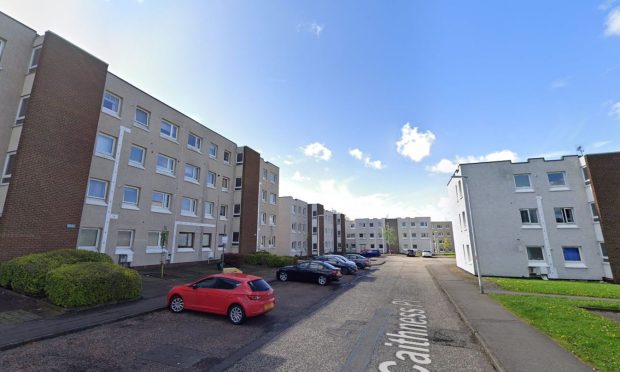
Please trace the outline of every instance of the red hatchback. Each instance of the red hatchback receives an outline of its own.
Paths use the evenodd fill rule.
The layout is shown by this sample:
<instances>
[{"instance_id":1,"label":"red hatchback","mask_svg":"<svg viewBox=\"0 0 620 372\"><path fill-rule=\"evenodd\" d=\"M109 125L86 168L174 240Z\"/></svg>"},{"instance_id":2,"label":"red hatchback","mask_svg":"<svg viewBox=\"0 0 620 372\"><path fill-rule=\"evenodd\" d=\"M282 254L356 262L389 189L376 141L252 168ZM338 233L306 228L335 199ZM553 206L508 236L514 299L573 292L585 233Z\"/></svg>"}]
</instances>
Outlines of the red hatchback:
<instances>
[{"instance_id":1,"label":"red hatchback","mask_svg":"<svg viewBox=\"0 0 620 372\"><path fill-rule=\"evenodd\" d=\"M234 274L215 274L204 277L192 283L178 286L171 289L167 296L168 306L172 312L178 313L186 309L226 315L233 324L242 324L246 318L260 315L275 309L275 297L273 289L262 278L245 274L236 273Z\"/></svg>"}]
</instances>

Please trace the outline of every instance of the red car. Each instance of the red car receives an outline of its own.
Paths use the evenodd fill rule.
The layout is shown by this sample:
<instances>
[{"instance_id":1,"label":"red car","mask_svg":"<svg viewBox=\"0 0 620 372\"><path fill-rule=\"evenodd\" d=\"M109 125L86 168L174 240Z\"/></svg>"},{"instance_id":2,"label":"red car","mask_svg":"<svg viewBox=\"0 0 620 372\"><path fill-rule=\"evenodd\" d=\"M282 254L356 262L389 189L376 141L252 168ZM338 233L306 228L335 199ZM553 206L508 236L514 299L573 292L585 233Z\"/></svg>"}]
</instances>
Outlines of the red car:
<instances>
[{"instance_id":1,"label":"red car","mask_svg":"<svg viewBox=\"0 0 620 372\"><path fill-rule=\"evenodd\" d=\"M186 309L226 315L233 324L242 324L247 317L254 317L269 312L275 308L275 297L273 289L262 278L245 274L236 273L234 274L215 274L204 277L194 282L172 288L167 295L167 301L169 308L172 312L178 313Z\"/></svg>"}]
</instances>

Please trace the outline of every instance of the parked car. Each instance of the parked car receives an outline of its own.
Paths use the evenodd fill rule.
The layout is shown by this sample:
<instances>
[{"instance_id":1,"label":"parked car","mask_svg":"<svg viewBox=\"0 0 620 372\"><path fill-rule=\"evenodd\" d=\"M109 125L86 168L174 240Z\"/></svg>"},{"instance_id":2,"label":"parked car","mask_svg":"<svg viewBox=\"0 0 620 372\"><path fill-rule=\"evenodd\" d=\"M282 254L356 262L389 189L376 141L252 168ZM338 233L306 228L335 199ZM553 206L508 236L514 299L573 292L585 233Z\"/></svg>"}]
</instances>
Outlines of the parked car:
<instances>
[{"instance_id":1,"label":"parked car","mask_svg":"<svg viewBox=\"0 0 620 372\"><path fill-rule=\"evenodd\" d=\"M329 257L333 257L343 262L347 263L351 265L355 265L357 267L356 263L354 261L350 260L344 256L336 254L327 254L324 256Z\"/></svg>"},{"instance_id":2,"label":"parked car","mask_svg":"<svg viewBox=\"0 0 620 372\"><path fill-rule=\"evenodd\" d=\"M433 255L431 251L422 251L422 257L431 257L432 259Z\"/></svg>"},{"instance_id":3,"label":"parked car","mask_svg":"<svg viewBox=\"0 0 620 372\"><path fill-rule=\"evenodd\" d=\"M409 257L413 257L417 256L417 250L412 249L408 249L410 250L407 250L407 256Z\"/></svg>"},{"instance_id":4,"label":"parked car","mask_svg":"<svg viewBox=\"0 0 620 372\"><path fill-rule=\"evenodd\" d=\"M326 262L312 260L299 263L295 265L287 266L280 268L276 273L277 280L286 281L290 280L315 282L322 286L326 285L330 282L339 280L342 276L341 270Z\"/></svg>"},{"instance_id":5,"label":"parked car","mask_svg":"<svg viewBox=\"0 0 620 372\"><path fill-rule=\"evenodd\" d=\"M356 273L358 269L356 264L350 261L344 259L340 257L331 255L327 255L325 256L319 256L315 258L316 260L326 262L340 269L343 275L352 274Z\"/></svg>"},{"instance_id":6,"label":"parked car","mask_svg":"<svg viewBox=\"0 0 620 372\"><path fill-rule=\"evenodd\" d=\"M369 259L358 254L346 254L345 257L346 258L352 261L356 264L359 269L365 269L365 268L370 266L370 261Z\"/></svg>"},{"instance_id":7,"label":"parked car","mask_svg":"<svg viewBox=\"0 0 620 372\"><path fill-rule=\"evenodd\" d=\"M365 257L379 257L381 256L381 252L377 249L373 249L369 250L362 250L359 254Z\"/></svg>"},{"instance_id":8,"label":"parked car","mask_svg":"<svg viewBox=\"0 0 620 372\"><path fill-rule=\"evenodd\" d=\"M191 283L172 287L167 296L167 301L169 308L172 312L178 313L184 310L191 310L202 311L222 315L226 315L233 324L241 324L249 317L257 316L268 312L274 309L276 300L273 290L266 281L259 277L240 273L232 274L216 274L207 276Z\"/></svg>"}]
</instances>

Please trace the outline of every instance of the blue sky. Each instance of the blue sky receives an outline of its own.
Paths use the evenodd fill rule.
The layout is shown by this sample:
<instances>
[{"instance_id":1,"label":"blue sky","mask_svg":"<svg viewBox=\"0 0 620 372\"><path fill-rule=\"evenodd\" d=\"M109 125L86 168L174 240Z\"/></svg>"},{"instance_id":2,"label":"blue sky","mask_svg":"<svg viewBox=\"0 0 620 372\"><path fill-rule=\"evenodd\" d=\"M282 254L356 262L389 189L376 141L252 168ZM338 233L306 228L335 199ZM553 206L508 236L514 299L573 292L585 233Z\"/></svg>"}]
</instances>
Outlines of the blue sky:
<instances>
[{"instance_id":1,"label":"blue sky","mask_svg":"<svg viewBox=\"0 0 620 372\"><path fill-rule=\"evenodd\" d=\"M417 216L446 217L446 183L456 163L573 154L579 144L589 153L619 151L620 147L620 1L330 1L94 1L65 0L50 2L0 0L0 9L40 32L50 29L109 63L109 70L238 143L250 145L281 168L280 196L291 195L309 202L318 202L354 217Z\"/></svg>"}]
</instances>

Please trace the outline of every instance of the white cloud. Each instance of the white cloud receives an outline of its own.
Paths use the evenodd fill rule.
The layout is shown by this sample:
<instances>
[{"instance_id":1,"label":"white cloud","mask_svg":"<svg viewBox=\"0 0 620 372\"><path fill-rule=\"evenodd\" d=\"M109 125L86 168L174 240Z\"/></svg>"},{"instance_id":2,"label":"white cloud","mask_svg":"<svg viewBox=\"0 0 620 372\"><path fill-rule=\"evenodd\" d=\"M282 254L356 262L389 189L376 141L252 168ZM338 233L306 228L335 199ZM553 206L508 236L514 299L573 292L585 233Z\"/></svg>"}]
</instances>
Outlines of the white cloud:
<instances>
[{"instance_id":1,"label":"white cloud","mask_svg":"<svg viewBox=\"0 0 620 372\"><path fill-rule=\"evenodd\" d=\"M594 148L599 148L604 147L612 143L612 141L598 141L600 142L596 142L591 145Z\"/></svg>"},{"instance_id":2,"label":"white cloud","mask_svg":"<svg viewBox=\"0 0 620 372\"><path fill-rule=\"evenodd\" d=\"M615 102L617 103L613 103L610 110L609 115L614 116L616 119L620 120L620 102Z\"/></svg>"},{"instance_id":3,"label":"white cloud","mask_svg":"<svg viewBox=\"0 0 620 372\"><path fill-rule=\"evenodd\" d=\"M459 164L497 161L508 160L514 162L518 161L518 157L516 153L510 150L502 150L479 156L468 156L464 157L460 156L456 156L454 161L447 159L442 159L436 164L426 169L434 173L452 173L455 171Z\"/></svg>"},{"instance_id":4,"label":"white cloud","mask_svg":"<svg viewBox=\"0 0 620 372\"><path fill-rule=\"evenodd\" d=\"M316 142L301 148L305 156L314 158L318 160L322 160L326 161L330 160L332 155L332 151L322 144L317 142Z\"/></svg>"},{"instance_id":5,"label":"white cloud","mask_svg":"<svg viewBox=\"0 0 620 372\"><path fill-rule=\"evenodd\" d=\"M318 38L320 38L321 33L324 29L324 25L320 24L315 21L314 21L310 23L308 22L304 22L297 25L297 32L304 31L312 34Z\"/></svg>"},{"instance_id":6,"label":"white cloud","mask_svg":"<svg viewBox=\"0 0 620 372\"><path fill-rule=\"evenodd\" d=\"M598 6L598 9L602 11L606 11L612 7L616 1L617 0L606 0Z\"/></svg>"},{"instance_id":7,"label":"white cloud","mask_svg":"<svg viewBox=\"0 0 620 372\"><path fill-rule=\"evenodd\" d=\"M306 181L311 179L308 177L302 176L300 172L299 171L295 171L292 177L290 178L294 181L301 182Z\"/></svg>"},{"instance_id":8,"label":"white cloud","mask_svg":"<svg viewBox=\"0 0 620 372\"><path fill-rule=\"evenodd\" d=\"M424 158L430 155L431 146L437 137L429 130L425 132L418 132L418 127L411 127L409 123L406 123L401 129L401 138L396 143L397 152L401 155L415 162L419 162Z\"/></svg>"},{"instance_id":9,"label":"white cloud","mask_svg":"<svg viewBox=\"0 0 620 372\"><path fill-rule=\"evenodd\" d=\"M607 19L605 23L605 36L620 36L620 8L615 8L608 14Z\"/></svg>"},{"instance_id":10,"label":"white cloud","mask_svg":"<svg viewBox=\"0 0 620 372\"><path fill-rule=\"evenodd\" d=\"M370 156L366 155L366 157L364 154L360 149L357 148L349 150L349 154L356 159L362 161L366 167L374 169L379 170L383 169L384 167L383 163L379 160L371 160Z\"/></svg>"},{"instance_id":11,"label":"white cloud","mask_svg":"<svg viewBox=\"0 0 620 372\"><path fill-rule=\"evenodd\" d=\"M568 77L564 78L558 78L551 82L550 87L552 89L560 89L565 87L568 86L570 78Z\"/></svg>"}]
</instances>

